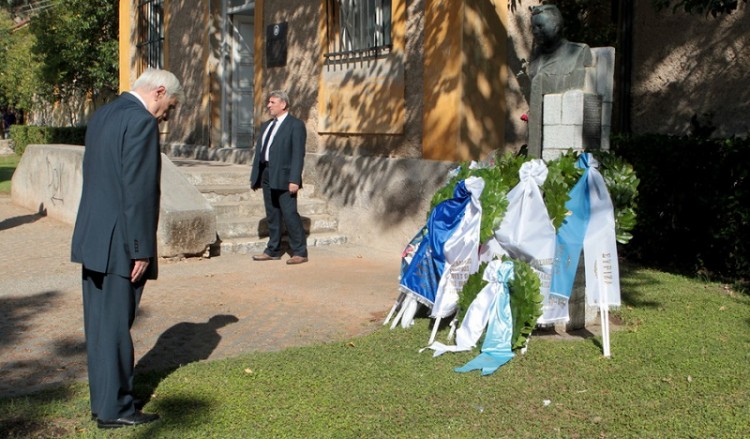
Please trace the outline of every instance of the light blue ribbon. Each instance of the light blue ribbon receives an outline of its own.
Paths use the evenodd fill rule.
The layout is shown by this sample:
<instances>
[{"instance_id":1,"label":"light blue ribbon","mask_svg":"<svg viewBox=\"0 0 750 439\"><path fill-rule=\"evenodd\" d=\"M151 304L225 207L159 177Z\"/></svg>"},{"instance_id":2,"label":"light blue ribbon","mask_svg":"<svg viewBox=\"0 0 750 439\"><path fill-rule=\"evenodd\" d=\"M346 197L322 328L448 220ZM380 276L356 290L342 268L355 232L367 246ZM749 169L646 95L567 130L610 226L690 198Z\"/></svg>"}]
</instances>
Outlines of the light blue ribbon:
<instances>
[{"instance_id":1,"label":"light blue ribbon","mask_svg":"<svg viewBox=\"0 0 750 439\"><path fill-rule=\"evenodd\" d=\"M512 315L510 305L508 284L514 277L514 262L506 261L499 266L497 279L499 283L497 293L492 303L487 332L482 347L482 353L462 367L453 369L457 372L466 372L481 369L483 375L490 375L514 357L511 346L513 328Z\"/></svg>"},{"instance_id":2,"label":"light blue ribbon","mask_svg":"<svg viewBox=\"0 0 750 439\"><path fill-rule=\"evenodd\" d=\"M590 217L590 204L588 178L590 153L585 153L580 156L577 162L577 166L584 169L584 173L569 193L570 198L565 205L566 209L570 212L557 232L555 256L550 287L550 294L561 296L569 299L571 294L576 273Z\"/></svg>"}]
</instances>

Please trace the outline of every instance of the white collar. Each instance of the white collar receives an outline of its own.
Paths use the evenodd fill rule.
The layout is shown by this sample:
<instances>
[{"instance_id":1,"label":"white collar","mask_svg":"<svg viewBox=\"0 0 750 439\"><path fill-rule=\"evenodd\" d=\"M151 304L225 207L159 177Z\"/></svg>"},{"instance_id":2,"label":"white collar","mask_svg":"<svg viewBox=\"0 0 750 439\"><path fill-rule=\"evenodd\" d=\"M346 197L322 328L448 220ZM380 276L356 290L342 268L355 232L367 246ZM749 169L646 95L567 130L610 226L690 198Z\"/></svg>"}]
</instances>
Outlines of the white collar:
<instances>
[{"instance_id":1,"label":"white collar","mask_svg":"<svg viewBox=\"0 0 750 439\"><path fill-rule=\"evenodd\" d=\"M287 112L286 112L280 116L276 117L276 119L279 124L287 117L289 113Z\"/></svg>"},{"instance_id":2,"label":"white collar","mask_svg":"<svg viewBox=\"0 0 750 439\"><path fill-rule=\"evenodd\" d=\"M144 99L137 93L133 91L127 91L127 93L129 93L134 96L143 104L144 108L148 109L148 107Z\"/></svg>"}]
</instances>

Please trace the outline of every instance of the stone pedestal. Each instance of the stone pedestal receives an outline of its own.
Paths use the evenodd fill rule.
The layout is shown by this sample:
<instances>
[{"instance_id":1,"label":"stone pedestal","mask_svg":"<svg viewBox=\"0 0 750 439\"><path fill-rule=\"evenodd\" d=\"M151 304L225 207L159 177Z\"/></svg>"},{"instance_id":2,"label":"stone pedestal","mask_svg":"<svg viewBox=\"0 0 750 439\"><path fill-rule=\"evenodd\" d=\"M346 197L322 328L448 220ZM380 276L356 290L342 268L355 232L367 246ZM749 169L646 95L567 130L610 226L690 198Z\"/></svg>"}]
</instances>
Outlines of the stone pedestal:
<instances>
[{"instance_id":1,"label":"stone pedestal","mask_svg":"<svg viewBox=\"0 0 750 439\"><path fill-rule=\"evenodd\" d=\"M585 286L585 267L583 254L582 253L579 263L574 282L573 289L569 302L569 314L570 320L566 323L560 323L555 325L556 332L566 332L581 329L593 324L596 320L598 316L598 307L586 305Z\"/></svg>"}]
</instances>

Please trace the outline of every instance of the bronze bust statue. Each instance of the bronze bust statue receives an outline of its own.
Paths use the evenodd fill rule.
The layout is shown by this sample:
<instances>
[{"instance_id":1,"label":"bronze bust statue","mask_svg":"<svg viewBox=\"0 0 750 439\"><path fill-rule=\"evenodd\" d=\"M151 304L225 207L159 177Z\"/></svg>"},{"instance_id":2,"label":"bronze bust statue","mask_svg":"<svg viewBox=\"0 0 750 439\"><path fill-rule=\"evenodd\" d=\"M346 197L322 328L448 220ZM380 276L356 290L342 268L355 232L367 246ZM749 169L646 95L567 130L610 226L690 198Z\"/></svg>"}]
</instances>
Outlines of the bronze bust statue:
<instances>
[{"instance_id":1,"label":"bronze bust statue","mask_svg":"<svg viewBox=\"0 0 750 439\"><path fill-rule=\"evenodd\" d=\"M563 27L564 23L562 15L556 5L541 5L533 8L531 21L534 40L534 45L528 67L528 74L531 80L530 101L529 134L528 150L530 156L541 157L542 145L542 135L543 95L553 93L561 93L568 90L583 89L585 80L585 68L593 63L591 51L588 45L569 41L563 37Z\"/></svg>"}]
</instances>

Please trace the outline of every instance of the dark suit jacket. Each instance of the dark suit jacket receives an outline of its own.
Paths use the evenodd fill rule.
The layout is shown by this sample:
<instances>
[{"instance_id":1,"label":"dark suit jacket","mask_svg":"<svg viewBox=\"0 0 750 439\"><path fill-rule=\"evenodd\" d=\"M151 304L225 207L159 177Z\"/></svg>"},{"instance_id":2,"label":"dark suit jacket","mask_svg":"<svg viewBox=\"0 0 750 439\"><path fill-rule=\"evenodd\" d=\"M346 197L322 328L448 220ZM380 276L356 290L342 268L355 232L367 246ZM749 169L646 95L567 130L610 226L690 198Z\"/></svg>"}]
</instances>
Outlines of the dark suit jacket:
<instances>
[{"instance_id":1,"label":"dark suit jacket","mask_svg":"<svg viewBox=\"0 0 750 439\"><path fill-rule=\"evenodd\" d=\"M276 134L270 146L269 155L269 176L271 189L288 190L289 183L294 183L302 187L302 172L304 164L306 135L306 128L302 121L288 114L277 130ZM260 158L260 152L265 131L272 120L268 120L261 125L260 134L256 143L254 160L250 179L251 187L255 189L261 187Z\"/></svg>"},{"instance_id":2,"label":"dark suit jacket","mask_svg":"<svg viewBox=\"0 0 750 439\"><path fill-rule=\"evenodd\" d=\"M86 269L102 273L112 273L125 277L130 277L133 259L152 258L146 278L155 279L157 275L157 241L156 234L159 215L161 159L157 120L136 97L124 92L120 97L98 110L89 122L85 138L85 149L83 161L83 188L72 240L71 261L83 264Z\"/></svg>"}]
</instances>

